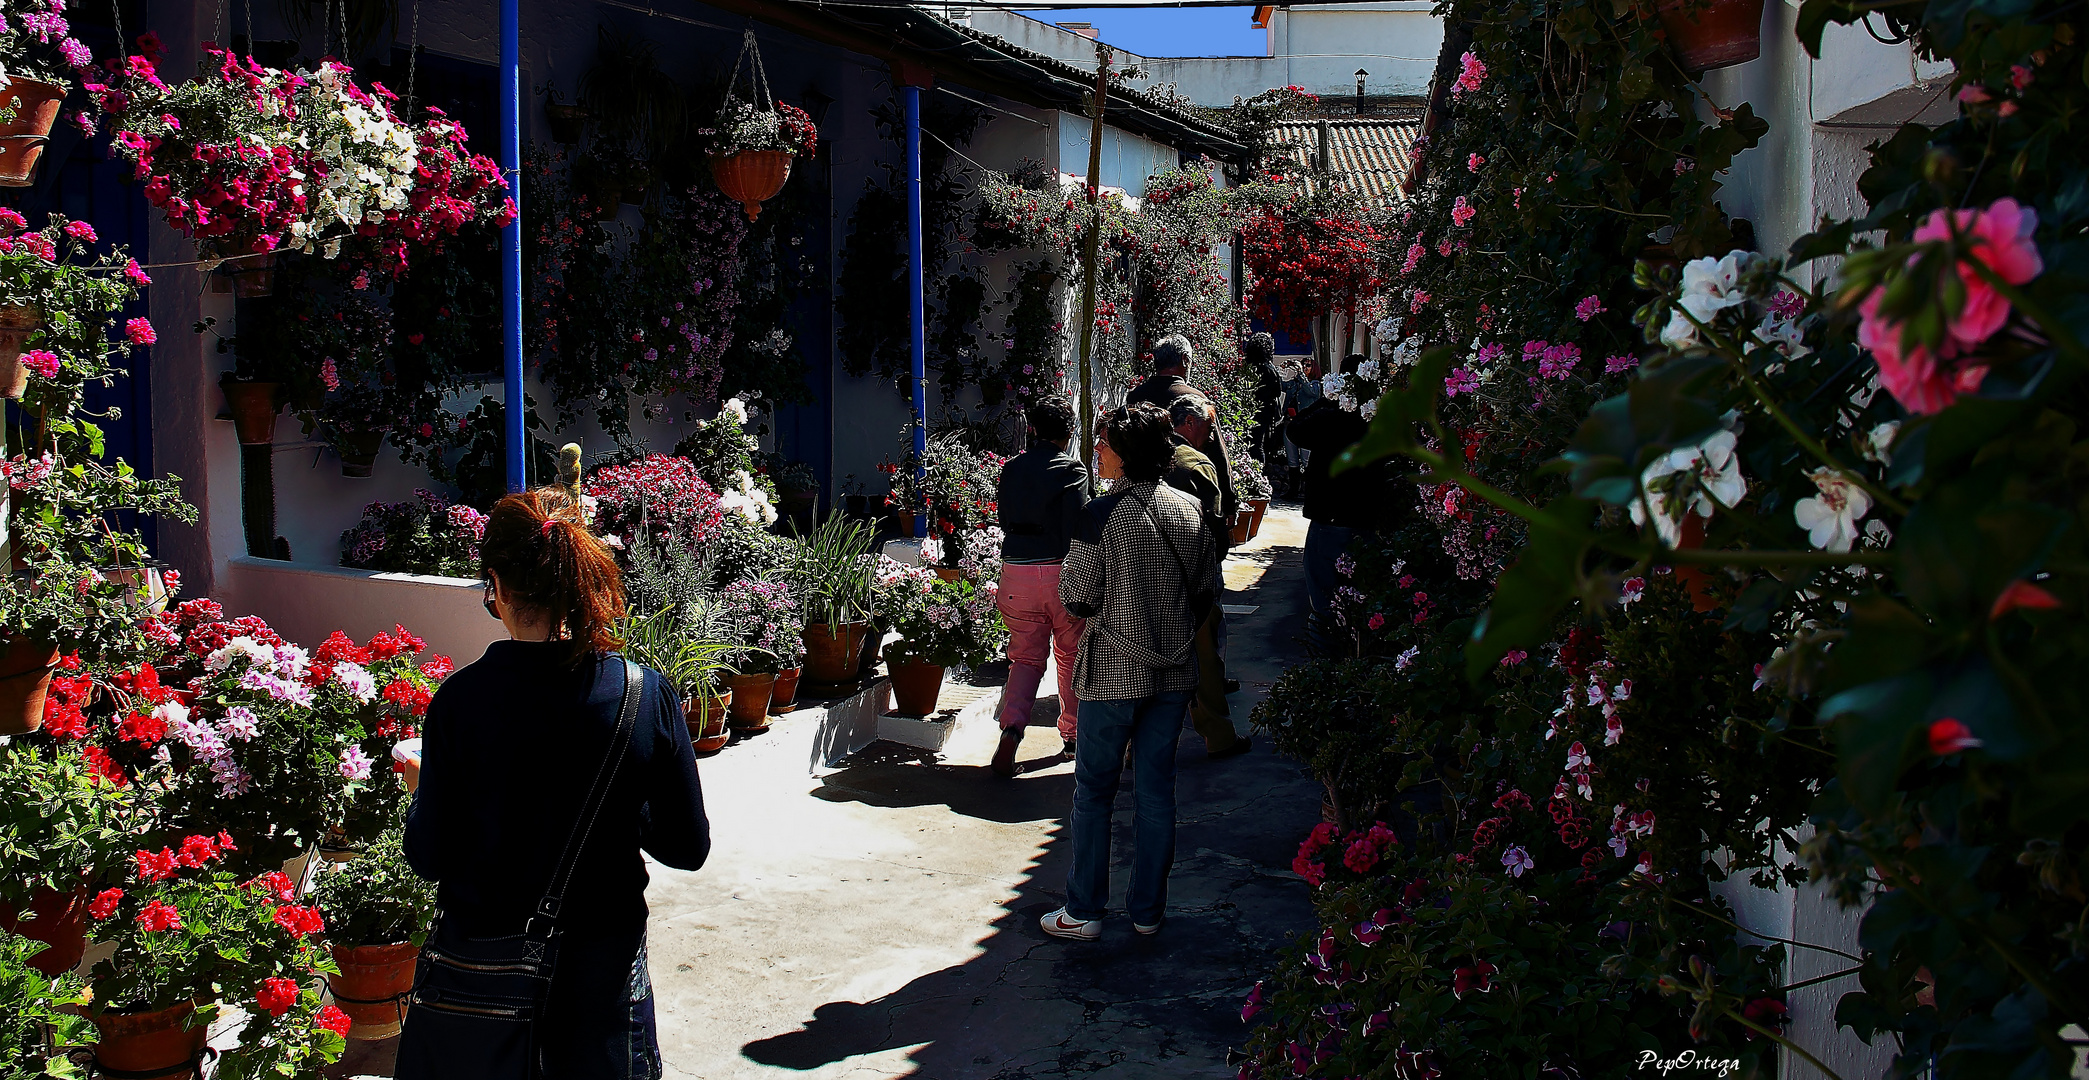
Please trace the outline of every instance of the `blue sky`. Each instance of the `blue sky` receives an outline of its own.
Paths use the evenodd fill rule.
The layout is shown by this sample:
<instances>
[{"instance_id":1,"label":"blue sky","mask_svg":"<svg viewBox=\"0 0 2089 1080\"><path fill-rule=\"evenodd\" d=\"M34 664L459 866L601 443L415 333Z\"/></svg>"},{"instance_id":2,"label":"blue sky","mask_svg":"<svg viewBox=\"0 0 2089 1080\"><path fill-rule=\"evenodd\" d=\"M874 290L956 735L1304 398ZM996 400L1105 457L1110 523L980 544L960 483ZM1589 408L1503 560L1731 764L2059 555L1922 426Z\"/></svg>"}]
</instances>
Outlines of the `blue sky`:
<instances>
[{"instance_id":1,"label":"blue sky","mask_svg":"<svg viewBox=\"0 0 2089 1080\"><path fill-rule=\"evenodd\" d=\"M1158 57L1234 55L1263 55L1267 49L1265 31L1251 26L1252 5L1191 8L1165 7L1135 8L1121 7L1023 11L1022 15L1050 23L1085 21L1100 29L1102 42L1143 55Z\"/></svg>"}]
</instances>

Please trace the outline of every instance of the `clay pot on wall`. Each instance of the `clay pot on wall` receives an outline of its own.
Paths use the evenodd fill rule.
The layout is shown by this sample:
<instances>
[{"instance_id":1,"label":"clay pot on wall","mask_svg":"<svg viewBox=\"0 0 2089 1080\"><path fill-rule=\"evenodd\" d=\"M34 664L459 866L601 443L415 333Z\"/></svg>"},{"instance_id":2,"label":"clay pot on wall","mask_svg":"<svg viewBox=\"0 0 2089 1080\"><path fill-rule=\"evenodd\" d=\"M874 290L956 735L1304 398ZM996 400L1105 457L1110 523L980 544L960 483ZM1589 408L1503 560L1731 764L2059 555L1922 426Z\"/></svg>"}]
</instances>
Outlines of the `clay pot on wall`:
<instances>
[{"instance_id":1,"label":"clay pot on wall","mask_svg":"<svg viewBox=\"0 0 2089 1080\"><path fill-rule=\"evenodd\" d=\"M793 667L777 673L772 688L769 707L771 713L785 713L793 710L802 668Z\"/></svg>"},{"instance_id":2,"label":"clay pot on wall","mask_svg":"<svg viewBox=\"0 0 2089 1080\"><path fill-rule=\"evenodd\" d=\"M1658 19L1682 69L1693 75L1754 60L1760 55L1760 35L1764 9L1763 0L1660 0Z\"/></svg>"},{"instance_id":3,"label":"clay pot on wall","mask_svg":"<svg viewBox=\"0 0 2089 1080\"><path fill-rule=\"evenodd\" d=\"M65 86L12 74L5 89L0 89L0 115L10 115L12 119L0 124L0 187L28 187L33 185L36 172L67 90Z\"/></svg>"},{"instance_id":4,"label":"clay pot on wall","mask_svg":"<svg viewBox=\"0 0 2089 1080\"><path fill-rule=\"evenodd\" d=\"M43 326L43 312L34 305L12 305L0 308L0 398L19 399L26 390L29 371L21 359L29 336Z\"/></svg>"},{"instance_id":5,"label":"clay pot on wall","mask_svg":"<svg viewBox=\"0 0 2089 1080\"><path fill-rule=\"evenodd\" d=\"M11 905L0 903L0 929L46 944L50 947L30 959L29 964L48 978L55 978L77 966L84 955L88 904L91 891L83 884L69 893L41 887L30 895L26 906L27 919Z\"/></svg>"},{"instance_id":6,"label":"clay pot on wall","mask_svg":"<svg viewBox=\"0 0 2089 1080\"><path fill-rule=\"evenodd\" d=\"M0 735L18 735L37 730L42 723L45 700L58 660L59 650L54 646L27 639L10 639L0 644L0 703Z\"/></svg>"},{"instance_id":7,"label":"clay pot on wall","mask_svg":"<svg viewBox=\"0 0 2089 1080\"><path fill-rule=\"evenodd\" d=\"M894 713L905 716L925 717L935 712L945 671L944 667L909 657L901 658L888 657L888 670L892 684Z\"/></svg>"},{"instance_id":8,"label":"clay pot on wall","mask_svg":"<svg viewBox=\"0 0 2089 1080\"><path fill-rule=\"evenodd\" d=\"M700 693L687 700L684 705L685 720L696 753L711 753L722 749L730 739L727 721L733 695L729 690L715 696Z\"/></svg>"},{"instance_id":9,"label":"clay pot on wall","mask_svg":"<svg viewBox=\"0 0 2089 1080\"><path fill-rule=\"evenodd\" d=\"M228 375L219 382L226 397L239 443L244 446L265 446L273 443L281 384L270 382L241 382Z\"/></svg>"},{"instance_id":10,"label":"clay pot on wall","mask_svg":"<svg viewBox=\"0 0 2089 1080\"><path fill-rule=\"evenodd\" d=\"M869 623L854 622L837 625L827 624L809 624L804 631L804 640L807 652L805 675L812 682L832 684L851 681L857 672L861 647L869 628Z\"/></svg>"}]
</instances>

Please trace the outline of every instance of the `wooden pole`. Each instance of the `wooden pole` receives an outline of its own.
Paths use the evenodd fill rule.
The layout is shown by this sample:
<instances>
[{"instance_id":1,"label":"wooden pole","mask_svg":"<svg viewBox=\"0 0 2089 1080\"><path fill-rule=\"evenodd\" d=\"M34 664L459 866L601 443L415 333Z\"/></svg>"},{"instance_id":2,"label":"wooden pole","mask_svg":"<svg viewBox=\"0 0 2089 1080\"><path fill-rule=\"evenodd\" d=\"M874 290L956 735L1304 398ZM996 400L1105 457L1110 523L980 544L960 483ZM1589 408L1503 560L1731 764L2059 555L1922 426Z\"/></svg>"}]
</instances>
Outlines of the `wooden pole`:
<instances>
[{"instance_id":1,"label":"wooden pole","mask_svg":"<svg viewBox=\"0 0 2089 1080\"><path fill-rule=\"evenodd\" d=\"M1100 199L1100 154L1109 67L1114 53L1109 47L1098 43L1096 84L1093 93L1091 141L1086 184L1090 218L1083 259L1082 311L1079 378L1080 384L1081 454L1088 460L1091 495L1095 491L1097 466L1093 449L1095 444L1094 427L1095 414L1092 372L1096 301L1096 281L1101 222Z\"/></svg>"}]
</instances>

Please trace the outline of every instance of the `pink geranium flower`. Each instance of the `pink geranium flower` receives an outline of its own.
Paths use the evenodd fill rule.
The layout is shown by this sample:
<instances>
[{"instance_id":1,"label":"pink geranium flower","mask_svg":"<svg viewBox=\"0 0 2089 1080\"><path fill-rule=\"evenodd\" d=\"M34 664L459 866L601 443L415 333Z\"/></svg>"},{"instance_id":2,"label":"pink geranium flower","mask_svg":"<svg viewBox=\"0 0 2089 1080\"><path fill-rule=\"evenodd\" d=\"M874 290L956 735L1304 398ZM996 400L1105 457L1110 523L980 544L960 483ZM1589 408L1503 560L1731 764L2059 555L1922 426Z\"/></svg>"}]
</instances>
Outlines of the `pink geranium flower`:
<instances>
[{"instance_id":1,"label":"pink geranium flower","mask_svg":"<svg viewBox=\"0 0 2089 1080\"><path fill-rule=\"evenodd\" d=\"M1961 395L1976 391L1987 371L1987 364L1968 361L1968 354L2003 328L2012 310L2008 301L1981 275L1976 263L2011 285L2025 284L2042 273L2043 263L2033 238L2038 223L2035 211L2006 197L1981 210L1933 211L1913 235L1916 242L1948 241L1955 227L1965 248L1956 270L1966 294L1961 309L1947 321L1945 338L1934 348L1904 340L1902 325L1879 315L1884 289L1874 290L1860 306L1859 341L1879 362L1882 383L1904 407L1921 414L1936 414Z\"/></svg>"},{"instance_id":2,"label":"pink geranium flower","mask_svg":"<svg viewBox=\"0 0 2089 1080\"><path fill-rule=\"evenodd\" d=\"M157 339L156 333L148 319L141 317L129 319L125 325L126 338L134 345L151 345L156 343Z\"/></svg>"},{"instance_id":3,"label":"pink geranium flower","mask_svg":"<svg viewBox=\"0 0 2089 1080\"><path fill-rule=\"evenodd\" d=\"M60 369L60 359L56 354L46 350L31 350L21 355L22 364L31 372L46 379L55 377Z\"/></svg>"}]
</instances>

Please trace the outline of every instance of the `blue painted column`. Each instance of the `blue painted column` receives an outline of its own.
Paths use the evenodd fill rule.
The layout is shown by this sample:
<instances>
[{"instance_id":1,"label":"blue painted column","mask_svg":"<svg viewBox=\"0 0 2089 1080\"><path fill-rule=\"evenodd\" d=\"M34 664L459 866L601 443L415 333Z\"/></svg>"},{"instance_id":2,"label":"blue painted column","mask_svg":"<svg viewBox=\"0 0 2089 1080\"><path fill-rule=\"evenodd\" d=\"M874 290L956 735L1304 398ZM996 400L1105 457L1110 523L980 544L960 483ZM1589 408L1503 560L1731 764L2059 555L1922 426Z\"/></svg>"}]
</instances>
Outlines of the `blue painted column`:
<instances>
[{"instance_id":1,"label":"blue painted column","mask_svg":"<svg viewBox=\"0 0 2089 1080\"><path fill-rule=\"evenodd\" d=\"M917 490L926 476L922 463L926 450L925 297L925 271L921 149L921 86L909 84L900 88L905 110L905 143L908 269L912 395ZM928 515L924 506L915 518L916 537L926 537L928 528Z\"/></svg>"},{"instance_id":2,"label":"blue painted column","mask_svg":"<svg viewBox=\"0 0 2089 1080\"><path fill-rule=\"evenodd\" d=\"M526 396L523 383L523 295L520 209L522 204L519 63L519 0L500 0L500 163L518 210L517 219L501 231L504 403L507 489L521 492L526 484L527 442L526 425Z\"/></svg>"}]
</instances>

